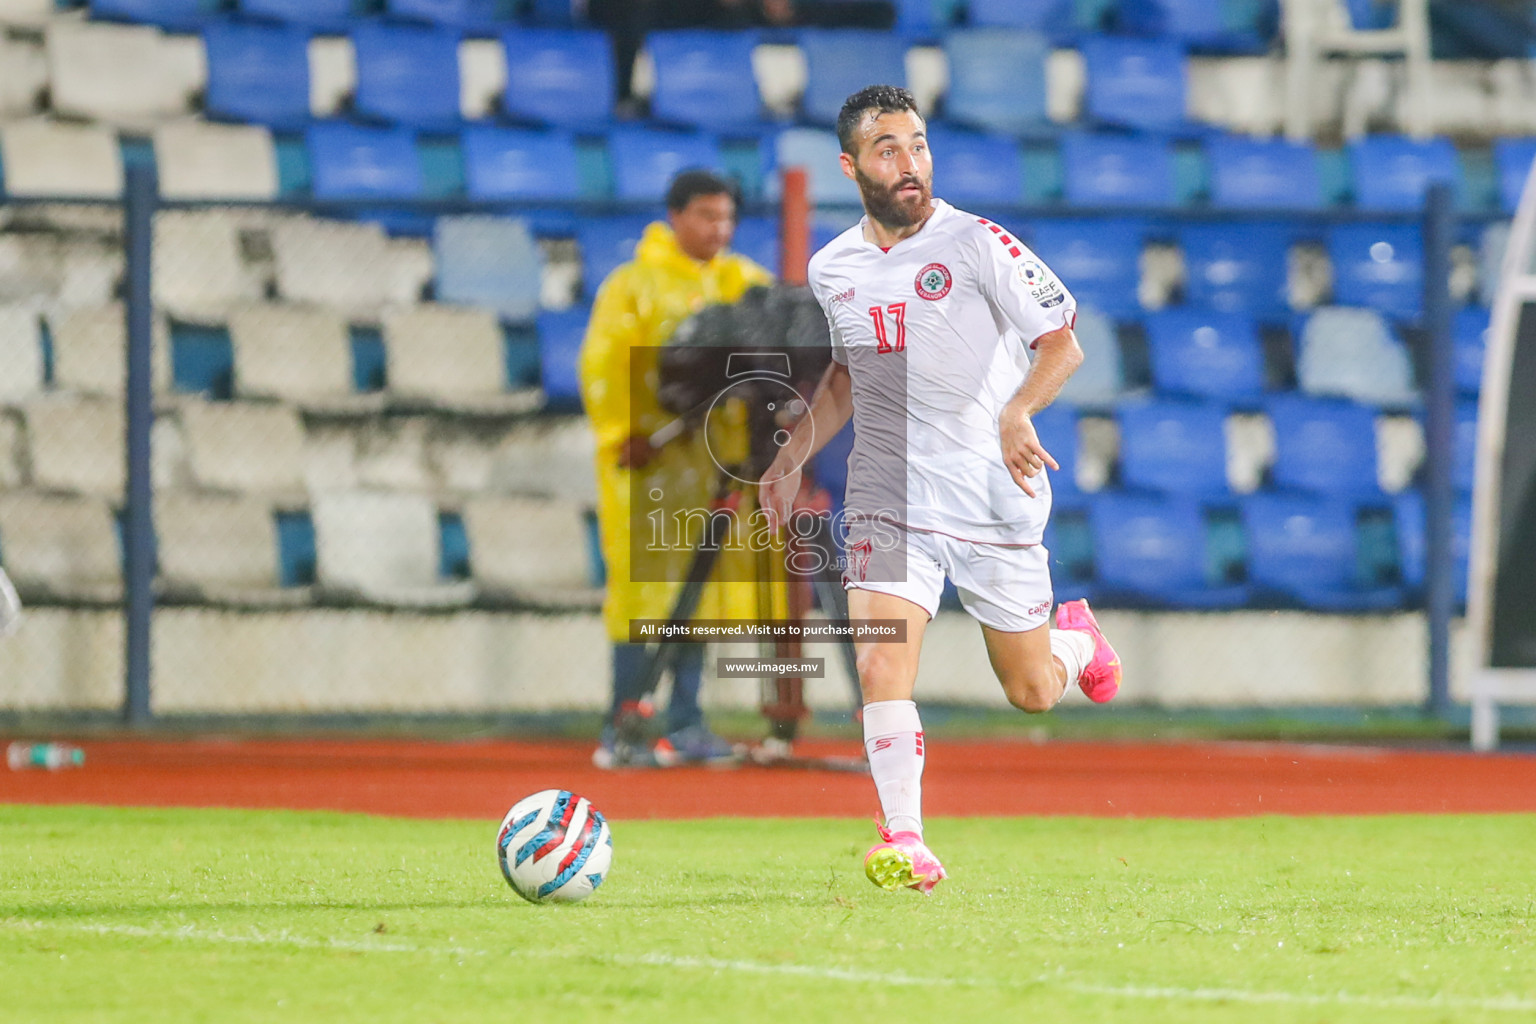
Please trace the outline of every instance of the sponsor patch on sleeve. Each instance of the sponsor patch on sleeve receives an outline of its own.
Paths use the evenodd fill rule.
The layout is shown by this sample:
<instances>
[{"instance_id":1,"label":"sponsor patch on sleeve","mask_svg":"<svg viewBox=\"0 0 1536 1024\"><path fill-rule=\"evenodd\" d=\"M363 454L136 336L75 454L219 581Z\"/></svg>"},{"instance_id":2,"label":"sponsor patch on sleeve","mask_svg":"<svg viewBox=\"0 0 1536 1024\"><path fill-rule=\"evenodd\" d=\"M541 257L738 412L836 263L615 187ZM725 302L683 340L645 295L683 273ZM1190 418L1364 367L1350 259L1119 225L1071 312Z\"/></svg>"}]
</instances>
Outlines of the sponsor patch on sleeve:
<instances>
[{"instance_id":1,"label":"sponsor patch on sleeve","mask_svg":"<svg viewBox=\"0 0 1536 1024\"><path fill-rule=\"evenodd\" d=\"M1017 263L1015 269L1019 279L1027 288L1032 299L1044 308L1051 308L1065 301L1066 295L1058 279L1041 263L1032 259L1024 259Z\"/></svg>"}]
</instances>

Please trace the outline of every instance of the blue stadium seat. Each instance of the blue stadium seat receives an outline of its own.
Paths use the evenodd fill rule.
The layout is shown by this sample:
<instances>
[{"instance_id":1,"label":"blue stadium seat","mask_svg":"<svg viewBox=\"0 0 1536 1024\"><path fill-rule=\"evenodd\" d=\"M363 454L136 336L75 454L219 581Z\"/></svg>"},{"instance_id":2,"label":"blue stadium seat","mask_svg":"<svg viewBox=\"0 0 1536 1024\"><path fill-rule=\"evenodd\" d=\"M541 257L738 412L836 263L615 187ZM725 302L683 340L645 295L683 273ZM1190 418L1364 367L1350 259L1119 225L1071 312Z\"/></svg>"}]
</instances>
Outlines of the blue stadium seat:
<instances>
[{"instance_id":1,"label":"blue stadium seat","mask_svg":"<svg viewBox=\"0 0 1536 1024\"><path fill-rule=\"evenodd\" d=\"M457 126L461 122L457 32L441 28L382 24L362 24L351 35L356 54L357 78L354 109L362 116L416 128L443 129Z\"/></svg>"},{"instance_id":2,"label":"blue stadium seat","mask_svg":"<svg viewBox=\"0 0 1536 1024\"><path fill-rule=\"evenodd\" d=\"M1382 611L1399 605L1403 597L1400 588L1381 585L1378 580L1367 578L1357 539L1357 506L1347 501L1289 494L1260 493L1243 498L1241 510L1248 541L1248 567L1250 584L1274 598L1322 611Z\"/></svg>"},{"instance_id":3,"label":"blue stadium seat","mask_svg":"<svg viewBox=\"0 0 1536 1024\"><path fill-rule=\"evenodd\" d=\"M238 9L241 15L250 18L276 21L304 26L317 31L342 31L349 27L361 13L361 4L352 0L238 0Z\"/></svg>"},{"instance_id":4,"label":"blue stadium seat","mask_svg":"<svg viewBox=\"0 0 1536 1024\"><path fill-rule=\"evenodd\" d=\"M524 322L532 320L539 307L542 262L539 249L527 225L518 218L475 215L438 217L432 235L437 301L493 308L503 321Z\"/></svg>"},{"instance_id":5,"label":"blue stadium seat","mask_svg":"<svg viewBox=\"0 0 1536 1024\"><path fill-rule=\"evenodd\" d=\"M1211 168L1213 205L1228 209L1320 210L1325 204L1316 151L1308 144L1227 136L1215 136L1206 141L1205 150Z\"/></svg>"},{"instance_id":6,"label":"blue stadium seat","mask_svg":"<svg viewBox=\"0 0 1536 1024\"><path fill-rule=\"evenodd\" d=\"M1474 485L1477 442L1478 407L1476 401L1461 401L1456 404L1453 443L1452 483L1460 493L1470 493Z\"/></svg>"},{"instance_id":7,"label":"blue stadium seat","mask_svg":"<svg viewBox=\"0 0 1536 1024\"><path fill-rule=\"evenodd\" d=\"M1312 313L1303 324L1296 367L1300 391L1322 397L1340 397L1372 405L1410 405L1417 399L1409 353L1379 312L1370 309L1325 307Z\"/></svg>"},{"instance_id":8,"label":"blue stadium seat","mask_svg":"<svg viewBox=\"0 0 1536 1024\"><path fill-rule=\"evenodd\" d=\"M568 310L544 312L538 318L541 382L548 406L553 409L572 410L582 407L579 374L579 356L590 314L589 308L577 306Z\"/></svg>"},{"instance_id":9,"label":"blue stadium seat","mask_svg":"<svg viewBox=\"0 0 1536 1024\"><path fill-rule=\"evenodd\" d=\"M944 107L945 118L986 131L1017 134L1048 125L1045 70L1050 48L1045 36L1034 32L1002 29L964 29L947 33L943 45L951 74Z\"/></svg>"},{"instance_id":10,"label":"blue stadium seat","mask_svg":"<svg viewBox=\"0 0 1536 1024\"><path fill-rule=\"evenodd\" d=\"M969 23L974 26L1025 29L1043 32L1056 36L1071 36L1075 28L1073 0L968 0Z\"/></svg>"},{"instance_id":11,"label":"blue stadium seat","mask_svg":"<svg viewBox=\"0 0 1536 1024\"><path fill-rule=\"evenodd\" d=\"M1490 315L1487 309L1473 306L1458 311L1453 322L1453 339L1455 378L1457 389L1462 395L1475 397L1480 391L1486 344L1486 336L1490 323Z\"/></svg>"},{"instance_id":12,"label":"blue stadium seat","mask_svg":"<svg viewBox=\"0 0 1536 1024\"><path fill-rule=\"evenodd\" d=\"M594 296L604 279L621 264L634 259L636 247L649 223L665 218L659 214L655 216L629 215L615 217L585 218L577 224L577 241L582 254L584 291L587 296Z\"/></svg>"},{"instance_id":13,"label":"blue stadium seat","mask_svg":"<svg viewBox=\"0 0 1536 1024\"><path fill-rule=\"evenodd\" d=\"M1243 604L1248 599L1248 587L1218 578L1207 552L1205 521L1198 503L1188 499L1105 492L1093 498L1090 510L1100 600L1194 608L1228 608Z\"/></svg>"},{"instance_id":14,"label":"blue stadium seat","mask_svg":"<svg viewBox=\"0 0 1536 1024\"><path fill-rule=\"evenodd\" d=\"M1040 220L1031 225L1029 241L1032 248L1067 286L1080 305L1090 306L1113 316L1136 316L1142 313L1138 297L1141 255L1147 226L1139 220Z\"/></svg>"},{"instance_id":15,"label":"blue stadium seat","mask_svg":"<svg viewBox=\"0 0 1536 1024\"><path fill-rule=\"evenodd\" d=\"M1416 591L1425 585L1427 565L1426 506L1423 495L1417 491L1405 491L1394 499L1394 522L1398 544L1398 557L1403 584ZM1452 554L1456 601L1464 606L1467 596L1471 533L1472 508L1470 496L1460 496L1453 503L1451 525Z\"/></svg>"},{"instance_id":16,"label":"blue stadium seat","mask_svg":"<svg viewBox=\"0 0 1536 1024\"><path fill-rule=\"evenodd\" d=\"M800 32L799 40L807 62L807 83L802 102L804 116L815 123L834 124L845 98L866 86L876 83L905 85L905 43L898 35L886 32L855 30L812 30Z\"/></svg>"},{"instance_id":17,"label":"blue stadium seat","mask_svg":"<svg viewBox=\"0 0 1536 1024\"><path fill-rule=\"evenodd\" d=\"M731 246L733 251L750 259L777 275L781 265L780 226L777 219L769 217L741 217L736 226Z\"/></svg>"},{"instance_id":18,"label":"blue stadium seat","mask_svg":"<svg viewBox=\"0 0 1536 1024\"><path fill-rule=\"evenodd\" d=\"M462 29L481 30L487 29L499 22L512 20L516 13L514 0L388 0L386 11L391 17Z\"/></svg>"},{"instance_id":19,"label":"blue stadium seat","mask_svg":"<svg viewBox=\"0 0 1536 1024\"><path fill-rule=\"evenodd\" d=\"M636 126L622 126L612 130L608 136L609 151L612 162L616 197L625 200L661 200L672 178L682 169L705 168L719 171L722 163L718 146L712 137L701 134L666 131Z\"/></svg>"},{"instance_id":20,"label":"blue stadium seat","mask_svg":"<svg viewBox=\"0 0 1536 1024\"><path fill-rule=\"evenodd\" d=\"M1281 224L1246 222L1193 223L1179 227L1178 237L1185 263L1185 299L1192 305L1224 312L1241 312L1261 320L1282 319L1290 314L1288 287L1288 257L1293 238L1293 229Z\"/></svg>"},{"instance_id":21,"label":"blue stadium seat","mask_svg":"<svg viewBox=\"0 0 1536 1024\"><path fill-rule=\"evenodd\" d=\"M1182 45L1209 51L1229 53L1261 53L1268 43L1266 38L1276 12L1276 4L1263 0L1119 0L1118 23L1122 30L1141 35L1172 38Z\"/></svg>"},{"instance_id":22,"label":"blue stadium seat","mask_svg":"<svg viewBox=\"0 0 1536 1024\"><path fill-rule=\"evenodd\" d=\"M1264 361L1260 338L1253 320L1242 314L1189 309L1168 309L1147 315L1146 326L1154 386L1162 394L1237 401L1257 399L1264 390Z\"/></svg>"},{"instance_id":23,"label":"blue stadium seat","mask_svg":"<svg viewBox=\"0 0 1536 1024\"><path fill-rule=\"evenodd\" d=\"M1057 461L1059 469L1049 471L1050 486L1054 494L1069 495L1077 493L1076 473L1079 451L1079 440L1076 409L1072 405L1058 401L1032 416L1032 422L1044 447Z\"/></svg>"},{"instance_id":24,"label":"blue stadium seat","mask_svg":"<svg viewBox=\"0 0 1536 1024\"><path fill-rule=\"evenodd\" d=\"M1087 207L1156 207L1170 205L1175 199L1172 153L1167 141L1158 137L1097 134L1072 134L1063 138L1061 145L1064 174L1064 192L1069 204Z\"/></svg>"},{"instance_id":25,"label":"blue stadium seat","mask_svg":"<svg viewBox=\"0 0 1536 1024\"><path fill-rule=\"evenodd\" d=\"M1228 495L1230 489L1226 475L1225 408L1219 405L1155 399L1123 403L1115 412L1120 434L1120 479L1125 486L1191 497Z\"/></svg>"},{"instance_id":26,"label":"blue stadium seat","mask_svg":"<svg viewBox=\"0 0 1536 1024\"><path fill-rule=\"evenodd\" d=\"M655 66L655 84L651 99L652 117L665 122L716 130L757 124L762 104L751 68L752 51L758 40L757 34L749 31L730 32L702 30L652 32L645 40Z\"/></svg>"},{"instance_id":27,"label":"blue stadium seat","mask_svg":"<svg viewBox=\"0 0 1536 1024\"><path fill-rule=\"evenodd\" d=\"M1327 247L1334 273L1334 302L1339 305L1367 307L1400 319L1417 320L1422 309L1424 247L1420 228L1414 224L1339 224L1328 230Z\"/></svg>"},{"instance_id":28,"label":"blue stadium seat","mask_svg":"<svg viewBox=\"0 0 1536 1024\"><path fill-rule=\"evenodd\" d=\"M307 31L299 27L227 22L209 25L203 33L208 71L205 106L209 117L261 124L280 129L300 127L310 120L310 92Z\"/></svg>"},{"instance_id":29,"label":"blue stadium seat","mask_svg":"<svg viewBox=\"0 0 1536 1024\"><path fill-rule=\"evenodd\" d=\"M1498 139L1492 146L1498 172L1500 203L1505 213L1515 213L1533 164L1536 160L1536 138L1521 138L1517 139Z\"/></svg>"},{"instance_id":30,"label":"blue stadium seat","mask_svg":"<svg viewBox=\"0 0 1536 1024\"><path fill-rule=\"evenodd\" d=\"M501 40L507 55L507 85L501 106L512 119L588 129L606 126L612 119L615 90L611 37L602 31L522 28L503 33Z\"/></svg>"},{"instance_id":31,"label":"blue stadium seat","mask_svg":"<svg viewBox=\"0 0 1536 1024\"><path fill-rule=\"evenodd\" d=\"M1081 46L1087 77L1084 111L1087 118L1098 123L1144 131L1171 131L1186 126L1186 95L1187 87L1184 52L1174 40L1147 40L1095 35L1084 40Z\"/></svg>"},{"instance_id":32,"label":"blue stadium seat","mask_svg":"<svg viewBox=\"0 0 1536 1024\"><path fill-rule=\"evenodd\" d=\"M861 201L857 184L842 173L839 164L840 145L835 134L830 130L807 128L791 128L779 133L773 142L774 166L776 170L796 166L804 167L808 174L810 197L814 203L836 203L856 205ZM770 199L777 199L782 191L779 173L772 173L766 181L766 191Z\"/></svg>"},{"instance_id":33,"label":"blue stadium seat","mask_svg":"<svg viewBox=\"0 0 1536 1024\"><path fill-rule=\"evenodd\" d=\"M935 127L928 133L935 160L934 191L950 201L962 204L972 203L1012 205L1022 202L1023 183L1020 148L1012 137L962 132Z\"/></svg>"},{"instance_id":34,"label":"blue stadium seat","mask_svg":"<svg viewBox=\"0 0 1536 1024\"><path fill-rule=\"evenodd\" d=\"M566 133L472 125L462 133L466 188L469 198L488 200L521 199L541 200L576 199L580 194L577 150L573 138Z\"/></svg>"},{"instance_id":35,"label":"blue stadium seat","mask_svg":"<svg viewBox=\"0 0 1536 1024\"><path fill-rule=\"evenodd\" d=\"M1396 136L1372 136L1350 143L1349 150L1354 186L1356 208L1390 213L1422 210L1429 185L1440 180L1459 187L1460 177L1457 151L1448 139L1417 140Z\"/></svg>"},{"instance_id":36,"label":"blue stadium seat","mask_svg":"<svg viewBox=\"0 0 1536 1024\"><path fill-rule=\"evenodd\" d=\"M1296 395L1279 395L1267 402L1266 411L1274 427L1275 457L1270 473L1275 487L1343 497L1379 497L1374 409L1352 402L1308 398Z\"/></svg>"},{"instance_id":37,"label":"blue stadium seat","mask_svg":"<svg viewBox=\"0 0 1536 1024\"><path fill-rule=\"evenodd\" d=\"M306 131L306 141L312 173L312 190L316 199L391 198L413 198L421 195L423 187L422 173L413 133L407 129L365 127L340 122L315 124Z\"/></svg>"},{"instance_id":38,"label":"blue stadium seat","mask_svg":"<svg viewBox=\"0 0 1536 1024\"><path fill-rule=\"evenodd\" d=\"M91 18L152 24L171 31L184 32L194 30L220 15L221 0L89 0Z\"/></svg>"},{"instance_id":39,"label":"blue stadium seat","mask_svg":"<svg viewBox=\"0 0 1536 1024\"><path fill-rule=\"evenodd\" d=\"M817 483L824 487L839 504L844 501L847 483L847 463L854 441L854 426L850 420L813 458L812 471Z\"/></svg>"}]
</instances>

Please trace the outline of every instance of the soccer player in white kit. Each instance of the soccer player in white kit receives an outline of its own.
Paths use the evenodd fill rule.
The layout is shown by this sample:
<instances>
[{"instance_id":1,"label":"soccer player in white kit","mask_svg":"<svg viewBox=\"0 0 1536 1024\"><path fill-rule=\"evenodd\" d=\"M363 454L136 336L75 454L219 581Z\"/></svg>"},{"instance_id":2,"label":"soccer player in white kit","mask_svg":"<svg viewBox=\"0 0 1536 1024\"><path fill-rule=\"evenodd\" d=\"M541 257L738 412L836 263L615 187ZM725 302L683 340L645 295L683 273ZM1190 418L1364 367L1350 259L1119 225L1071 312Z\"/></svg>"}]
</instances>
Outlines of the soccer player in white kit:
<instances>
[{"instance_id":1,"label":"soccer player in white kit","mask_svg":"<svg viewBox=\"0 0 1536 1024\"><path fill-rule=\"evenodd\" d=\"M848 98L838 119L842 172L859 184L866 216L810 259L809 282L830 326L834 358L804 415L760 481L761 504L776 526L792 516L803 464L853 417L856 441L849 458L844 581L852 619L904 619L906 642L857 644L865 746L884 817L881 840L864 858L867 877L888 891L907 886L928 894L946 872L922 839L923 730L912 696L925 626L937 609L945 576L953 580L965 609L980 622L992 666L1011 704L1033 714L1053 708L1074 681L1097 703L1111 699L1119 688L1121 665L1084 600L1064 603L1048 628L1054 599L1042 534L1052 501L1045 468L1059 468L1037 437L1030 417L1051 402L1083 357L1072 330L1076 308L1070 292L1030 250L1000 226L934 199L926 126L909 92L893 86L871 86Z\"/></svg>"}]
</instances>

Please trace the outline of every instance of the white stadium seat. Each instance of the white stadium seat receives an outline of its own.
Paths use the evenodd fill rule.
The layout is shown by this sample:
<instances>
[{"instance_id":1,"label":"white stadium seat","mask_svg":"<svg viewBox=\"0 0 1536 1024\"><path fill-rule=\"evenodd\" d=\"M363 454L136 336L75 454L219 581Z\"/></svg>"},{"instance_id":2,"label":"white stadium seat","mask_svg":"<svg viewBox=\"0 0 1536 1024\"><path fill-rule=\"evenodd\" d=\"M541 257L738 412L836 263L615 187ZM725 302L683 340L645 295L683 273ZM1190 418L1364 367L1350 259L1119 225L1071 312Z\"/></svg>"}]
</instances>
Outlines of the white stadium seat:
<instances>
[{"instance_id":1,"label":"white stadium seat","mask_svg":"<svg viewBox=\"0 0 1536 1024\"><path fill-rule=\"evenodd\" d=\"M1307 320L1300 341L1297 368L1298 387L1308 394L1343 397L1368 404L1400 404L1412 402L1416 395L1409 356L1403 344L1395 338L1385 318L1376 309L1327 307L1316 310Z\"/></svg>"},{"instance_id":2,"label":"white stadium seat","mask_svg":"<svg viewBox=\"0 0 1536 1024\"><path fill-rule=\"evenodd\" d=\"M239 307L232 311L228 323L233 350L235 391L240 397L291 401L307 406L355 405L374 396L353 395L349 330L345 318L333 310L311 306L264 303Z\"/></svg>"},{"instance_id":3,"label":"white stadium seat","mask_svg":"<svg viewBox=\"0 0 1536 1024\"><path fill-rule=\"evenodd\" d=\"M59 390L87 395L119 397L126 393L127 326L125 308L121 302L104 305L79 308L51 314L48 321L53 343L55 385ZM152 325L152 385L157 394L170 391L171 371L167 325L163 318L156 316Z\"/></svg>"},{"instance_id":4,"label":"white stadium seat","mask_svg":"<svg viewBox=\"0 0 1536 1024\"><path fill-rule=\"evenodd\" d=\"M75 493L119 500L123 493L125 474L125 424L123 403L109 399L51 396L28 403L24 408L32 486L43 490Z\"/></svg>"},{"instance_id":5,"label":"white stadium seat","mask_svg":"<svg viewBox=\"0 0 1536 1024\"><path fill-rule=\"evenodd\" d=\"M507 85L506 50L499 40L485 39L466 39L459 44L458 57L460 76L460 106L462 115L467 119L481 119L495 116L498 103Z\"/></svg>"},{"instance_id":6,"label":"white stadium seat","mask_svg":"<svg viewBox=\"0 0 1536 1024\"><path fill-rule=\"evenodd\" d=\"M0 0L0 25L19 28L36 29L43 27L55 13L56 7L55 0Z\"/></svg>"},{"instance_id":7,"label":"white stadium seat","mask_svg":"<svg viewBox=\"0 0 1536 1024\"><path fill-rule=\"evenodd\" d=\"M0 155L6 193L18 196L117 197L123 192L123 168L116 135L103 125L66 124L39 119L33 119L0 126Z\"/></svg>"},{"instance_id":8,"label":"white stadium seat","mask_svg":"<svg viewBox=\"0 0 1536 1024\"><path fill-rule=\"evenodd\" d=\"M172 315L193 320L222 320L232 305L258 300L263 294L263 283L241 256L238 220L218 211L167 211L156 214L153 277L156 304Z\"/></svg>"},{"instance_id":9,"label":"white stadium seat","mask_svg":"<svg viewBox=\"0 0 1536 1024\"><path fill-rule=\"evenodd\" d=\"M308 588L281 588L279 579L275 528L270 507L259 499L242 496L169 492L157 497L155 515L160 579L167 592L217 601L298 602L308 598Z\"/></svg>"},{"instance_id":10,"label":"white stadium seat","mask_svg":"<svg viewBox=\"0 0 1536 1024\"><path fill-rule=\"evenodd\" d=\"M316 495L311 509L316 533L318 581L323 589L388 605L419 606L450 606L466 603L473 594L472 584L440 582L438 574L440 551L437 507L426 496L368 491L338 491Z\"/></svg>"},{"instance_id":11,"label":"white stadium seat","mask_svg":"<svg viewBox=\"0 0 1536 1024\"><path fill-rule=\"evenodd\" d=\"M755 47L752 52L753 71L764 106L774 113L783 117L792 117L796 112L799 100L804 91L808 76L808 70L804 53L798 46L783 44L763 44Z\"/></svg>"},{"instance_id":12,"label":"white stadium seat","mask_svg":"<svg viewBox=\"0 0 1536 1024\"><path fill-rule=\"evenodd\" d=\"M31 115L38 110L48 85L48 74L45 52L40 44L27 40L0 36L0 117L13 118Z\"/></svg>"},{"instance_id":13,"label":"white stadium seat","mask_svg":"<svg viewBox=\"0 0 1536 1024\"><path fill-rule=\"evenodd\" d=\"M316 117L329 117L337 114L355 91L357 75L354 48L347 37L318 36L309 41L308 58L310 77L310 111Z\"/></svg>"},{"instance_id":14,"label":"white stadium seat","mask_svg":"<svg viewBox=\"0 0 1536 1024\"><path fill-rule=\"evenodd\" d=\"M0 233L0 300L35 306L44 304L55 296L62 281L62 247L57 236L35 232L17 233Z\"/></svg>"},{"instance_id":15,"label":"white stadium seat","mask_svg":"<svg viewBox=\"0 0 1536 1024\"><path fill-rule=\"evenodd\" d=\"M470 544L473 579L483 593L538 605L563 606L594 606L601 600L601 590L592 586L587 528L582 507L574 501L545 498L511 497L481 497L466 502L463 517Z\"/></svg>"},{"instance_id":16,"label":"white stadium seat","mask_svg":"<svg viewBox=\"0 0 1536 1024\"><path fill-rule=\"evenodd\" d=\"M188 402L180 408L180 420L192 477L201 488L218 491L292 497L304 494L304 428L294 408L273 403L221 402Z\"/></svg>"},{"instance_id":17,"label":"white stadium seat","mask_svg":"<svg viewBox=\"0 0 1536 1024\"><path fill-rule=\"evenodd\" d=\"M0 403L12 403L28 399L40 392L44 384L45 370L40 319L36 310L23 306L0 306Z\"/></svg>"},{"instance_id":18,"label":"white stadium seat","mask_svg":"<svg viewBox=\"0 0 1536 1024\"><path fill-rule=\"evenodd\" d=\"M155 129L153 143L161 197L173 199L209 199L214 198L271 199L276 196L278 186L274 146L270 133L262 126L217 124L188 120L165 124Z\"/></svg>"},{"instance_id":19,"label":"white stadium seat","mask_svg":"<svg viewBox=\"0 0 1536 1024\"><path fill-rule=\"evenodd\" d=\"M109 304L121 291L120 287L126 268L125 252L121 245L103 237L76 236L61 238L59 280L53 298L61 308L98 307Z\"/></svg>"},{"instance_id":20,"label":"white stadium seat","mask_svg":"<svg viewBox=\"0 0 1536 1024\"><path fill-rule=\"evenodd\" d=\"M334 307L358 322L378 322L383 306L415 303L432 274L431 250L425 241L409 239L387 239L379 225L309 219L292 219L274 225L270 231L278 289L283 298L296 302L309 302Z\"/></svg>"},{"instance_id":21,"label":"white stadium seat","mask_svg":"<svg viewBox=\"0 0 1536 1024\"><path fill-rule=\"evenodd\" d=\"M172 41L154 27L60 20L49 24L46 37L52 110L61 115L125 126L148 126L160 120L188 113L192 97L202 87L201 41L194 38Z\"/></svg>"},{"instance_id":22,"label":"white stadium seat","mask_svg":"<svg viewBox=\"0 0 1536 1024\"><path fill-rule=\"evenodd\" d=\"M589 421L582 415L536 417L520 422L491 439L471 432L438 432L429 439L428 456L437 479L448 490L462 494L533 495L573 499L585 506L596 503L596 482L592 468L595 455L595 439Z\"/></svg>"},{"instance_id":23,"label":"white stadium seat","mask_svg":"<svg viewBox=\"0 0 1536 1024\"><path fill-rule=\"evenodd\" d=\"M502 332L490 310L434 304L423 304L391 311L385 316L383 330L387 356L387 374L391 396L409 402L422 402L446 408L493 408L508 401Z\"/></svg>"},{"instance_id":24,"label":"white stadium seat","mask_svg":"<svg viewBox=\"0 0 1536 1024\"><path fill-rule=\"evenodd\" d=\"M112 511L107 501L94 497L70 497L25 491L11 491L0 495L0 543L4 549L6 569L25 597L110 601L118 599L121 593L120 558Z\"/></svg>"}]
</instances>

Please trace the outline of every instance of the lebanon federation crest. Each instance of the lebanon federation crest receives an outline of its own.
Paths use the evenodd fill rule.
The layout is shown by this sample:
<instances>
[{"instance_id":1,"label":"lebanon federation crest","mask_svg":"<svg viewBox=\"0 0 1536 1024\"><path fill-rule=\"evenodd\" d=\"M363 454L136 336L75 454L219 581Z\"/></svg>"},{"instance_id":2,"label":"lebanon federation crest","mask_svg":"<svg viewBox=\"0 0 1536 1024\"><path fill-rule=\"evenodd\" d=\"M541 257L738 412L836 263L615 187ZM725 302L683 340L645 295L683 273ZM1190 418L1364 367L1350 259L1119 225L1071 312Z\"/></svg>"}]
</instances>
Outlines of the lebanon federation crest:
<instances>
[{"instance_id":1,"label":"lebanon federation crest","mask_svg":"<svg viewBox=\"0 0 1536 1024\"><path fill-rule=\"evenodd\" d=\"M947 267L940 263L930 263L920 270L915 280L915 292L925 300L935 301L944 298L949 292L952 285L952 276Z\"/></svg>"}]
</instances>

